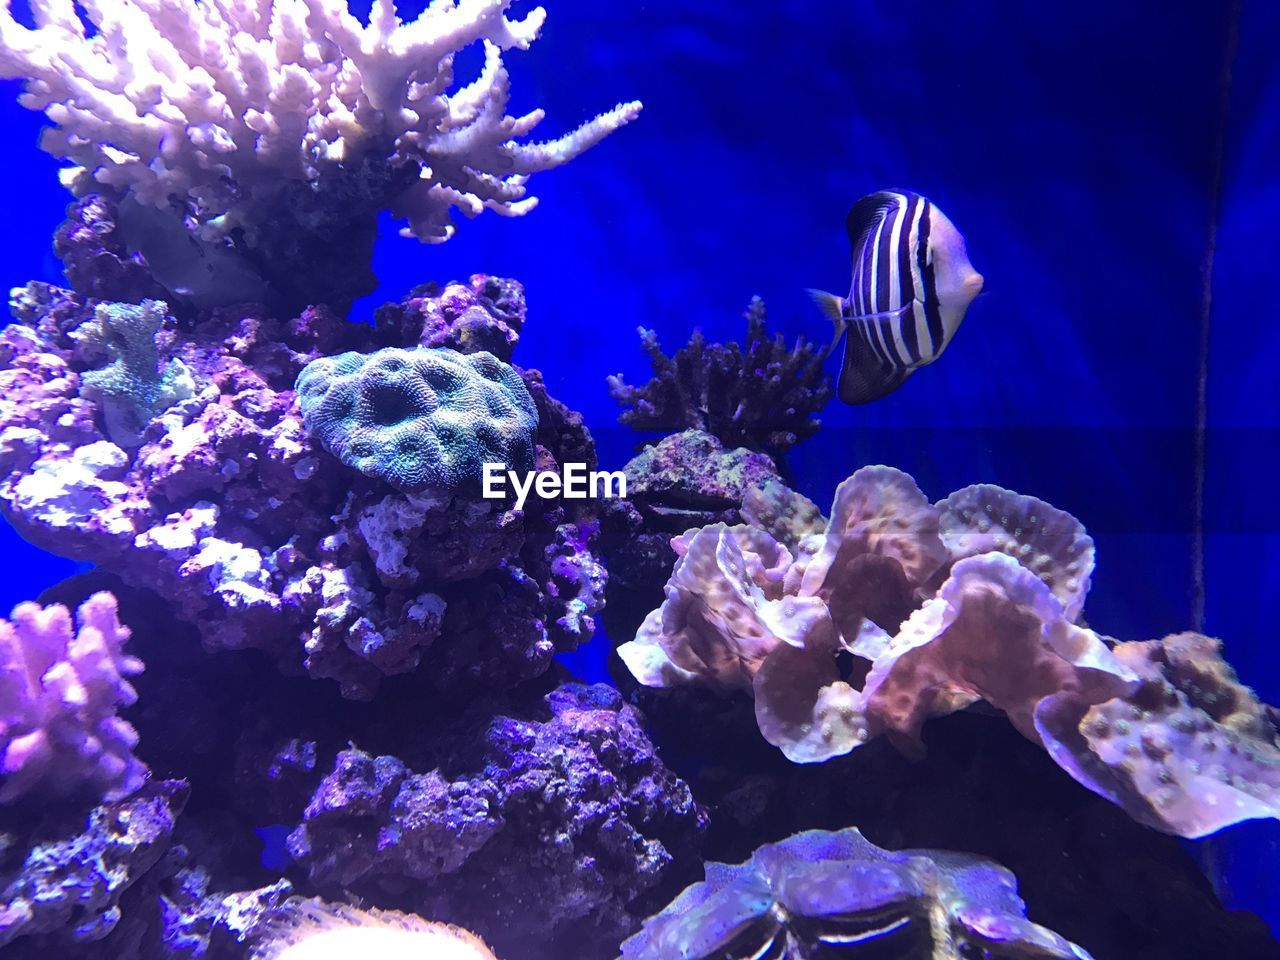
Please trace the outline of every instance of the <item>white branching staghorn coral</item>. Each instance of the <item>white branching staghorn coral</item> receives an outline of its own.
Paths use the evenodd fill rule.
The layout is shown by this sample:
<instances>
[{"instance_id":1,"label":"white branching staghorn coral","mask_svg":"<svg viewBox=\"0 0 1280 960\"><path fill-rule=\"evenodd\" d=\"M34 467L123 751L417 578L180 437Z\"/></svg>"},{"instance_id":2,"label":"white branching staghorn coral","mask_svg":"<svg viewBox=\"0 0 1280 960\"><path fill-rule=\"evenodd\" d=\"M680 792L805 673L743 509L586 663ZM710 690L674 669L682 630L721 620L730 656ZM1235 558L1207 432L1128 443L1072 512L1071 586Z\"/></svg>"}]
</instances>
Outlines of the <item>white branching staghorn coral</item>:
<instances>
[{"instance_id":1,"label":"white branching staghorn coral","mask_svg":"<svg viewBox=\"0 0 1280 960\"><path fill-rule=\"evenodd\" d=\"M6 0L0 0L0 76L27 79L23 105L46 113L55 125L44 135L43 148L70 163L63 180L79 195L106 186L153 207L181 204L207 238L238 229L253 237L254 206L243 201L264 182L287 180L323 187L327 174L384 163L396 174L369 201L384 203L409 224L403 232L436 243L452 236L451 206L472 217L487 208L511 217L527 213L537 202L525 192L529 174L565 163L638 115L640 103L623 103L557 140L541 143L519 143L543 118L541 109L516 118L506 114L510 82L501 57L504 50L529 46L546 18L541 6L517 21L505 17L511 0L434 0L414 22L400 22L391 0L375 0L368 25L360 24L342 0L83 0L90 30L71 0L32 0L34 29L16 22ZM455 87L452 66L457 51L482 41L486 56L481 74L469 84Z\"/></svg>"}]
</instances>

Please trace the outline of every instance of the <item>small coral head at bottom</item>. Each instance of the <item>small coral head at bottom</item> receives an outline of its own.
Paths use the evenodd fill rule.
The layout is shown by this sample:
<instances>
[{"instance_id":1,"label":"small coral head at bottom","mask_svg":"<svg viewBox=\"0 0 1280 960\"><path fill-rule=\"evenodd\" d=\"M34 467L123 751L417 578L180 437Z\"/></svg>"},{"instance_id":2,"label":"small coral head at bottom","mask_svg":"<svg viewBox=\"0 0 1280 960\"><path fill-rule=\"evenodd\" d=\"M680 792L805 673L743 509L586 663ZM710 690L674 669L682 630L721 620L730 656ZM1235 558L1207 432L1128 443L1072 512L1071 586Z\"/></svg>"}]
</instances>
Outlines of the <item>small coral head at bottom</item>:
<instances>
[{"instance_id":1,"label":"small coral head at bottom","mask_svg":"<svg viewBox=\"0 0 1280 960\"><path fill-rule=\"evenodd\" d=\"M1091 960L1087 952L1048 929L1027 920L1014 875L994 862L965 854L924 850L888 851L868 842L855 827L836 832L808 831L758 849L746 864L707 864L706 880L689 887L622 946L622 960L805 960L812 957L841 958L883 957L898 960L1016 960Z\"/></svg>"},{"instance_id":2,"label":"small coral head at bottom","mask_svg":"<svg viewBox=\"0 0 1280 960\"><path fill-rule=\"evenodd\" d=\"M368 910L316 900L294 901L286 906L284 918L277 923L250 955L251 960L352 960L363 957L385 960L496 960L481 940L465 930L442 923L430 922L414 915L392 911Z\"/></svg>"}]
</instances>

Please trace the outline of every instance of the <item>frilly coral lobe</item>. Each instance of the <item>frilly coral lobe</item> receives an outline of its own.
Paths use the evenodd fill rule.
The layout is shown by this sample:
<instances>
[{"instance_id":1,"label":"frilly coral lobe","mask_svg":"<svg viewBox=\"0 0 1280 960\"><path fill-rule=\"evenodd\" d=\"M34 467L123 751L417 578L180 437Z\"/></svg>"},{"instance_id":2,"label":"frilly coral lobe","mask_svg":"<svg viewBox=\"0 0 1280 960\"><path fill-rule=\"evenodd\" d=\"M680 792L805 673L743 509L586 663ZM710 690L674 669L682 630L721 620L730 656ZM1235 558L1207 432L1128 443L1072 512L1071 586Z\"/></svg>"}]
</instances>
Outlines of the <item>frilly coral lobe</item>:
<instances>
[{"instance_id":1,"label":"frilly coral lobe","mask_svg":"<svg viewBox=\"0 0 1280 960\"><path fill-rule=\"evenodd\" d=\"M887 467L866 467L839 486L827 524L819 530L811 504L773 484L748 497L743 516L761 525L705 526L673 540L678 558L666 588L666 599L617 652L634 677L649 687L694 686L751 692L760 733L794 762L817 762L844 754L884 734L903 751L918 752L923 723L981 700L1000 710L1079 782L1118 804L1140 821L1181 836L1201 836L1243 819L1280 816L1276 789L1280 742L1273 717L1222 663L1216 642L1193 636L1141 643L1114 643L1079 623L1095 559L1093 543L1077 520L1037 499L987 485L969 487L931 505L907 475Z\"/></svg>"}]
</instances>

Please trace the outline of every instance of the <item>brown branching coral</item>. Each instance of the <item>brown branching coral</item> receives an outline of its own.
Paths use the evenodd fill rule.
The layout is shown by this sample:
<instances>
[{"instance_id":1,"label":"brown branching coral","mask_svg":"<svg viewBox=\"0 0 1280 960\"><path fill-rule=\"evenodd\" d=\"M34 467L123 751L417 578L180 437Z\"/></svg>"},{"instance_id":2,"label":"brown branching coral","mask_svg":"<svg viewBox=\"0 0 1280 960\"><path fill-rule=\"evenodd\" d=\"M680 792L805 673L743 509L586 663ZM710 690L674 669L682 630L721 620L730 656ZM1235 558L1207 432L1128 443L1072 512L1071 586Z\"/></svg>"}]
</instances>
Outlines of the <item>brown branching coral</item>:
<instances>
[{"instance_id":1,"label":"brown branching coral","mask_svg":"<svg viewBox=\"0 0 1280 960\"><path fill-rule=\"evenodd\" d=\"M624 409L618 420L638 430L670 433L692 428L714 435L727 447L746 447L779 457L798 442L814 434L820 425L816 415L830 399L832 386L822 367L829 351L799 336L790 348L781 335L767 336L765 304L756 296L746 310L747 334L743 345L711 343L696 329L689 342L670 357L664 353L654 331L640 328L641 342L654 370L654 377L640 388L626 383L620 374L608 378L611 395Z\"/></svg>"}]
</instances>

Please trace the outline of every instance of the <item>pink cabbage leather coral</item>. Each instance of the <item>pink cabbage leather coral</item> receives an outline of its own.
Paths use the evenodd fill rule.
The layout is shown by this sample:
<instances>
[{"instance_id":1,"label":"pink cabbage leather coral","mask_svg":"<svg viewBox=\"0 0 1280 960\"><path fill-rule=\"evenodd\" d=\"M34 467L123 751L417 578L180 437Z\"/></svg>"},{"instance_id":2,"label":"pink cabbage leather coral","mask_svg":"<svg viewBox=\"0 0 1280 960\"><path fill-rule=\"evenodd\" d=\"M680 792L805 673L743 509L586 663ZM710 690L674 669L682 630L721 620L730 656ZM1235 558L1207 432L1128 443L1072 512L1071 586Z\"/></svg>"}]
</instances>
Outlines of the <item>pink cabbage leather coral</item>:
<instances>
[{"instance_id":1,"label":"pink cabbage leather coral","mask_svg":"<svg viewBox=\"0 0 1280 960\"><path fill-rule=\"evenodd\" d=\"M131 705L137 697L127 678L143 671L142 662L124 653L124 644L131 634L117 619L115 596L102 591L86 600L76 612L77 631L66 606L23 603L15 608L9 621L0 621L0 750L1 756L0 803L33 796L60 797L88 792L112 801L129 795L144 783L147 768L132 754L138 738L131 725L117 716L118 707Z\"/></svg>"},{"instance_id":2,"label":"pink cabbage leather coral","mask_svg":"<svg viewBox=\"0 0 1280 960\"><path fill-rule=\"evenodd\" d=\"M762 736L796 763L823 762L884 734L905 752L919 751L923 723L981 700L1005 712L1012 724L1083 784L1155 828L1199 837L1242 819L1280 815L1280 740L1270 715L1220 659L1217 642L1196 635L1114 645L1079 623L1094 562L1094 544L1076 519L1039 500L989 485L971 486L931 505L908 475L887 466L861 468L837 489L830 519L822 527L813 504L775 482L747 496L742 512L749 525L711 525L673 539L678 558L661 607L648 615L633 641L620 646L619 655L637 679L649 686L697 685L751 691Z\"/></svg>"},{"instance_id":3,"label":"pink cabbage leather coral","mask_svg":"<svg viewBox=\"0 0 1280 960\"><path fill-rule=\"evenodd\" d=\"M1055 760L1084 785L1122 806L1139 821L1192 838L1205 836L1241 820L1280 816L1280 734L1270 712L1238 679L1222 658L1220 641L1194 633L1183 633L1155 641L1119 643L1113 654L1141 679L1126 694L1082 710L1078 700L1054 697L1042 704L1034 716L1039 734Z\"/></svg>"}]
</instances>

